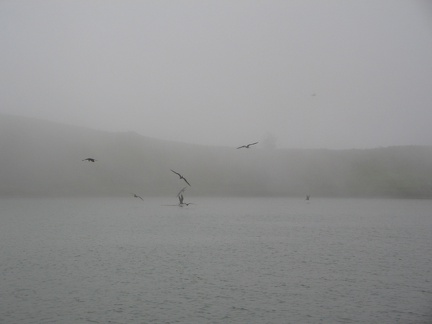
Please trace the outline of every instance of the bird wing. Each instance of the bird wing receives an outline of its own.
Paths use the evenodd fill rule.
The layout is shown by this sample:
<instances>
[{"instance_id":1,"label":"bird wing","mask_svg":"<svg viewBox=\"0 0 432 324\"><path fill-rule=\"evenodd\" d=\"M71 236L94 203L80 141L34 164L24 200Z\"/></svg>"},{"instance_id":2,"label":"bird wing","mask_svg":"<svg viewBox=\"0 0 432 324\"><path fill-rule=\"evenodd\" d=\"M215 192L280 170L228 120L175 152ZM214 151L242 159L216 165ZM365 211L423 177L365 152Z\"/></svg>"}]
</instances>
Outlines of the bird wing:
<instances>
[{"instance_id":1,"label":"bird wing","mask_svg":"<svg viewBox=\"0 0 432 324\"><path fill-rule=\"evenodd\" d=\"M249 144L249 146L252 145L258 144L260 142L256 142Z\"/></svg>"},{"instance_id":2,"label":"bird wing","mask_svg":"<svg viewBox=\"0 0 432 324\"><path fill-rule=\"evenodd\" d=\"M187 178L182 177L183 180L190 186L191 186L190 183L185 179Z\"/></svg>"},{"instance_id":3,"label":"bird wing","mask_svg":"<svg viewBox=\"0 0 432 324\"><path fill-rule=\"evenodd\" d=\"M172 172L176 174L180 177L182 176L177 172L173 171L175 170L170 169Z\"/></svg>"},{"instance_id":4,"label":"bird wing","mask_svg":"<svg viewBox=\"0 0 432 324\"><path fill-rule=\"evenodd\" d=\"M236 148L238 149L245 148L247 146L243 145L239 147Z\"/></svg>"},{"instance_id":5,"label":"bird wing","mask_svg":"<svg viewBox=\"0 0 432 324\"><path fill-rule=\"evenodd\" d=\"M179 192L177 195L177 198L179 196L185 191L187 187L183 187Z\"/></svg>"}]
</instances>

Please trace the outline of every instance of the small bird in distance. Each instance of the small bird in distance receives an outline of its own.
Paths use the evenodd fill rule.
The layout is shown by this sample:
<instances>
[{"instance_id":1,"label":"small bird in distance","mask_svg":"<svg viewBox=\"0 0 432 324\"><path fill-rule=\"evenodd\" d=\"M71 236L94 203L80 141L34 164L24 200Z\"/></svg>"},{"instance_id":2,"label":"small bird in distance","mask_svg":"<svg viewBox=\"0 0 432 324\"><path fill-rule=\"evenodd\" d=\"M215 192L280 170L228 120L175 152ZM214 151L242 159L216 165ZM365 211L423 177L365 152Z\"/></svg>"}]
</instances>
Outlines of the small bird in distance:
<instances>
[{"instance_id":1,"label":"small bird in distance","mask_svg":"<svg viewBox=\"0 0 432 324\"><path fill-rule=\"evenodd\" d=\"M133 193L134 197L134 198L138 198L142 200L143 202L143 198L141 196L134 194Z\"/></svg>"},{"instance_id":2,"label":"small bird in distance","mask_svg":"<svg viewBox=\"0 0 432 324\"><path fill-rule=\"evenodd\" d=\"M243 145L236 148L238 149L245 148L249 149L250 147L251 146L259 143L260 142L256 142L252 143L249 144L245 145Z\"/></svg>"},{"instance_id":3,"label":"small bird in distance","mask_svg":"<svg viewBox=\"0 0 432 324\"><path fill-rule=\"evenodd\" d=\"M85 158L87 159L83 159L82 161L86 161L93 162L98 161L96 159L92 158Z\"/></svg>"},{"instance_id":4,"label":"small bird in distance","mask_svg":"<svg viewBox=\"0 0 432 324\"><path fill-rule=\"evenodd\" d=\"M172 172L178 175L180 179L182 179L190 186L191 186L189 182L188 182L186 178L185 178L179 173L171 169L170 169Z\"/></svg>"}]
</instances>

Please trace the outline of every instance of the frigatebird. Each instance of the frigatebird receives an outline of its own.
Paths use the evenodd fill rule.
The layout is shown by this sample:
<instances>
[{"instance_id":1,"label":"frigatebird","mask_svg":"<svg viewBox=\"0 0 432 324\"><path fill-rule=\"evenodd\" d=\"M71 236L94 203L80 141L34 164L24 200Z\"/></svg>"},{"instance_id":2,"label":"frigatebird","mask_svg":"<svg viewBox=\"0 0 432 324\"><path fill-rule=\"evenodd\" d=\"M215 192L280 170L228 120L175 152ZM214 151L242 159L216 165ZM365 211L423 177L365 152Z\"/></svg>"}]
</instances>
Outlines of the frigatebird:
<instances>
[{"instance_id":1,"label":"frigatebird","mask_svg":"<svg viewBox=\"0 0 432 324\"><path fill-rule=\"evenodd\" d=\"M250 144L239 146L241 147L237 147L237 149L245 148L249 149L251 145L254 145L259 143L260 142L255 142Z\"/></svg>"},{"instance_id":2,"label":"frigatebird","mask_svg":"<svg viewBox=\"0 0 432 324\"><path fill-rule=\"evenodd\" d=\"M180 178L181 179L182 179L190 186L191 186L190 183L185 179L187 178L185 178L179 173L171 169L170 169L173 173L177 174Z\"/></svg>"},{"instance_id":3,"label":"frigatebird","mask_svg":"<svg viewBox=\"0 0 432 324\"><path fill-rule=\"evenodd\" d=\"M133 194L135 198L138 198L142 200L144 199L142 197L135 194Z\"/></svg>"},{"instance_id":4,"label":"frigatebird","mask_svg":"<svg viewBox=\"0 0 432 324\"><path fill-rule=\"evenodd\" d=\"M82 161L86 161L93 162L98 161L96 159L92 158L85 158L87 159L83 159Z\"/></svg>"}]
</instances>

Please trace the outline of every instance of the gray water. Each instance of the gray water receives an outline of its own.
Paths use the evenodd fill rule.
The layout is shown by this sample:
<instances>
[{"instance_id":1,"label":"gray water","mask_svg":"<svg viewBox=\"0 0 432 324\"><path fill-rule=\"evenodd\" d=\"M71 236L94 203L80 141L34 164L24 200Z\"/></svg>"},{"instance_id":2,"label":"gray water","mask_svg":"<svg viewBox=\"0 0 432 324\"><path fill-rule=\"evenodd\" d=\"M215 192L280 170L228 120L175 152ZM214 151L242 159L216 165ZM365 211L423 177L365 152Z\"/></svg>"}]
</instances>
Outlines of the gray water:
<instances>
[{"instance_id":1,"label":"gray water","mask_svg":"<svg viewBox=\"0 0 432 324\"><path fill-rule=\"evenodd\" d=\"M194 199L195 204L184 208L162 205L176 203L175 198L148 198L144 200L125 198L48 199L44 198L0 198L0 323L432 323L432 200L313 199L308 202L302 199Z\"/></svg>"}]
</instances>

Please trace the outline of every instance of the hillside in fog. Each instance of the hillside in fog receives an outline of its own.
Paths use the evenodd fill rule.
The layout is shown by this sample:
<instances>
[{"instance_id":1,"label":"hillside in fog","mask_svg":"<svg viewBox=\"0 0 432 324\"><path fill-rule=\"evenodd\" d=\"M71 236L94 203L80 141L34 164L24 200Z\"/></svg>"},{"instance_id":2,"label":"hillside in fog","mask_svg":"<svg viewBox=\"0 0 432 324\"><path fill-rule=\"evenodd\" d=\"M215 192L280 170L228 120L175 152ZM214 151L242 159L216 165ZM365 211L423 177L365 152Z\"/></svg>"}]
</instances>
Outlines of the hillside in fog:
<instances>
[{"instance_id":1,"label":"hillside in fog","mask_svg":"<svg viewBox=\"0 0 432 324\"><path fill-rule=\"evenodd\" d=\"M432 198L432 148L416 146L382 148L359 150L266 149L257 146L250 149L236 150L236 145L242 143L233 143L233 147L204 146L158 140L133 133L113 133L12 116L0 115L0 195L129 195L133 193L149 196L174 195L185 185L170 169L181 172L193 186L188 189L188 195L241 196L296 196L363 197ZM88 157L98 159L94 163L81 160Z\"/></svg>"}]
</instances>

